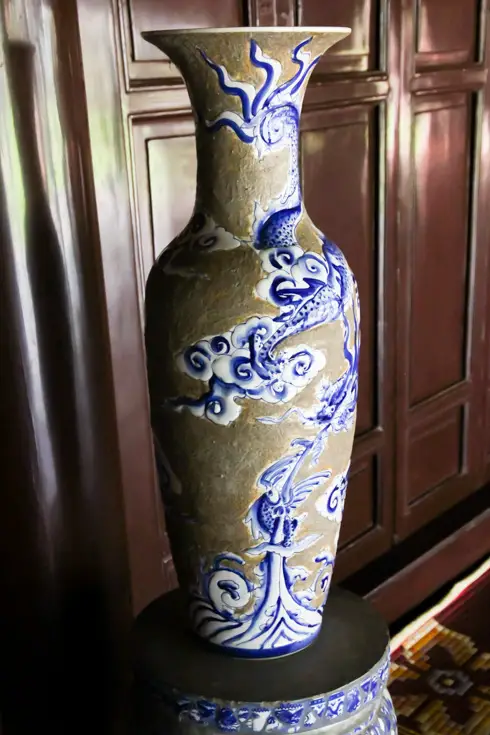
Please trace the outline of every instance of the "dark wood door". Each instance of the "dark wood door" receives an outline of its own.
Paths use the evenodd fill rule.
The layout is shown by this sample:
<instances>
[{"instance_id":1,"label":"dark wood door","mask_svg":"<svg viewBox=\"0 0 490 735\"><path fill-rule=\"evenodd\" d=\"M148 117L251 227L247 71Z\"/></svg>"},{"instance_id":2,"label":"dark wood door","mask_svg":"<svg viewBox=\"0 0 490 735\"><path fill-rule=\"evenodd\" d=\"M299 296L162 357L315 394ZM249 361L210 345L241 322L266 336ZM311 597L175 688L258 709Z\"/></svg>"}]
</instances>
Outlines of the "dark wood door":
<instances>
[{"instance_id":1,"label":"dark wood door","mask_svg":"<svg viewBox=\"0 0 490 735\"><path fill-rule=\"evenodd\" d=\"M397 266L399 281L397 304L397 500L396 533L402 538L466 496L482 483L482 429L484 418L484 372L486 351L482 337L485 321L486 262L489 247L488 238L488 155L482 145L482 135L488 136L488 88L487 3L483 0L416 0L402 3L401 47L403 55L400 95Z\"/></svg>"},{"instance_id":2,"label":"dark wood door","mask_svg":"<svg viewBox=\"0 0 490 735\"><path fill-rule=\"evenodd\" d=\"M321 60L307 93L302 121L301 150L305 203L315 223L342 247L358 277L362 308L362 352L358 427L336 573L339 579L356 571L484 482L485 465L490 475L490 394L485 408L490 369L486 270L489 248L489 112L487 0L196 0L121 0L113 5L122 116L133 227L131 246L102 246L127 523L135 611L175 581L154 474L141 337L144 284L154 259L188 220L194 200L196 168L193 125L187 94L174 67L140 36L141 31L170 27L264 25L349 25L354 32ZM80 0L83 56L87 59L95 44L89 3ZM120 277L113 276L118 260L123 265ZM93 81L93 103L97 104L97 87ZM93 135L98 119L93 107Z\"/></svg>"}]
</instances>

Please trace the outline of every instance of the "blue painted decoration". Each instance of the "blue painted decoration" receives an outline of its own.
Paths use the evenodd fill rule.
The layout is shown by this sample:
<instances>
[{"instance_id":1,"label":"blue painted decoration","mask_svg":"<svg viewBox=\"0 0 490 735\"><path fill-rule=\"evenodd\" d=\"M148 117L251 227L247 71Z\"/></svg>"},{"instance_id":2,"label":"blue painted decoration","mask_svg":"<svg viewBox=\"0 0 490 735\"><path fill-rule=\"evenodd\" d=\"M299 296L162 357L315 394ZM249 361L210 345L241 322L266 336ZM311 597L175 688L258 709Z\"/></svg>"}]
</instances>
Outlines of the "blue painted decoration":
<instances>
[{"instance_id":1,"label":"blue painted decoration","mask_svg":"<svg viewBox=\"0 0 490 735\"><path fill-rule=\"evenodd\" d=\"M298 538L302 520L301 506L312 491L322 487L325 491L316 505L321 516L340 523L345 497L348 468L333 478L330 471L313 471L330 436L353 428L358 390L359 334L359 304L356 283L340 250L319 232L321 254L303 250L296 238L296 228L303 211L298 170L298 132L302 85L319 58L312 58L307 48L310 39L305 39L292 51L292 59L298 68L293 77L279 85L282 64L264 54L254 39L250 43L250 62L264 71L264 83L258 87L231 79L225 68L201 52L204 62L215 72L223 93L239 98L242 112L225 111L212 121L203 121L212 135L225 126L234 132L245 144L253 146L259 158L283 146L290 149L289 175L282 195L264 212L256 204L254 238L250 244L261 263L263 275L256 287L256 296L277 308L276 316L253 316L225 333L207 336L186 348L177 360L182 372L206 385L200 397L179 396L168 402L175 411L189 411L195 416L223 426L230 426L241 414L244 399L286 407L282 415L270 416L266 413L258 420L267 425L278 425L292 418L311 431L308 438L298 437L290 444L290 451L263 470L256 482L259 495L244 520L250 530L251 544L244 552L248 558L258 557L253 584L244 572L245 560L236 554L222 553L210 565L202 564L200 581L190 607L194 629L207 640L231 650L234 655L275 656L298 650L313 640L321 627L322 607L312 603L321 591L325 600L335 557L327 550L312 559L317 574L307 590L296 591L295 584L311 576L311 571L290 565L291 556L316 544L319 534ZM285 340L336 320L342 324L345 371L336 379L320 378L315 405L309 409L287 406L326 367L325 353L306 344L285 347ZM203 214L193 226L192 241L202 247L235 247L238 243L227 233L214 231ZM224 713L222 717L228 730L233 730L236 724Z\"/></svg>"}]
</instances>

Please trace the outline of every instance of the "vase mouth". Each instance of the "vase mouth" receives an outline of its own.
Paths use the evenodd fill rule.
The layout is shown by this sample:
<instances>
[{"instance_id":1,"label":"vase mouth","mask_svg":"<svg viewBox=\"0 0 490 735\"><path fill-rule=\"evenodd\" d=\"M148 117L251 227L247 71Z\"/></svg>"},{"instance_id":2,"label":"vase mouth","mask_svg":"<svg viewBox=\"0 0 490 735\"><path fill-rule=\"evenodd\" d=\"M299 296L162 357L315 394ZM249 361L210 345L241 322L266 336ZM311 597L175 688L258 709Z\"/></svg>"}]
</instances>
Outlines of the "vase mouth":
<instances>
[{"instance_id":1,"label":"vase mouth","mask_svg":"<svg viewBox=\"0 0 490 735\"><path fill-rule=\"evenodd\" d=\"M175 29L169 29L145 31L141 32L141 36L147 40L164 35L169 36L191 34L217 34L224 35L234 33L263 34L266 33L293 33L302 34L306 33L325 34L332 33L350 35L352 28L341 26L274 26L270 27L262 26L244 26L242 27L185 28Z\"/></svg>"}]
</instances>

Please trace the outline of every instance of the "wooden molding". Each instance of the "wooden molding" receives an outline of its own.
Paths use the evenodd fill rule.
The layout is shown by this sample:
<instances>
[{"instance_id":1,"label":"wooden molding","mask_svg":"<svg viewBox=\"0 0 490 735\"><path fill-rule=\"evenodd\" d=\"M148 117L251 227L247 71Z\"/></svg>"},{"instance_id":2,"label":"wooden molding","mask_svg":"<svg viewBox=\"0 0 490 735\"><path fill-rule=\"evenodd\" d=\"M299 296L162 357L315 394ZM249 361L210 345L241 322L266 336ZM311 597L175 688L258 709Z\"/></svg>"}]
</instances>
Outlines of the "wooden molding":
<instances>
[{"instance_id":1,"label":"wooden molding","mask_svg":"<svg viewBox=\"0 0 490 735\"><path fill-rule=\"evenodd\" d=\"M490 486L487 486L424 528L358 573L343 582L344 586L370 600L390 624L396 621L425 600L446 584L454 580L469 567L490 553Z\"/></svg>"}]
</instances>

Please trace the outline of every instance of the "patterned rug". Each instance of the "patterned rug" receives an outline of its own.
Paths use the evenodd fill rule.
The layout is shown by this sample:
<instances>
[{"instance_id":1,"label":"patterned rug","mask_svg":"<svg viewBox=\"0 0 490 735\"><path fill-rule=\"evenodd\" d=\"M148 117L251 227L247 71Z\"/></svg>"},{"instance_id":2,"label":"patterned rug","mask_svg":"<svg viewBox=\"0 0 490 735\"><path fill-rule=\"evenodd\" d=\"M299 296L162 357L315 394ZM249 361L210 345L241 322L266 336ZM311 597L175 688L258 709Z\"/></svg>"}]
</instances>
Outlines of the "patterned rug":
<instances>
[{"instance_id":1,"label":"patterned rug","mask_svg":"<svg viewBox=\"0 0 490 735\"><path fill-rule=\"evenodd\" d=\"M392 664L390 690L398 717L399 735L490 735L490 558L467 579L457 585L442 602L395 637L392 642Z\"/></svg>"}]
</instances>

